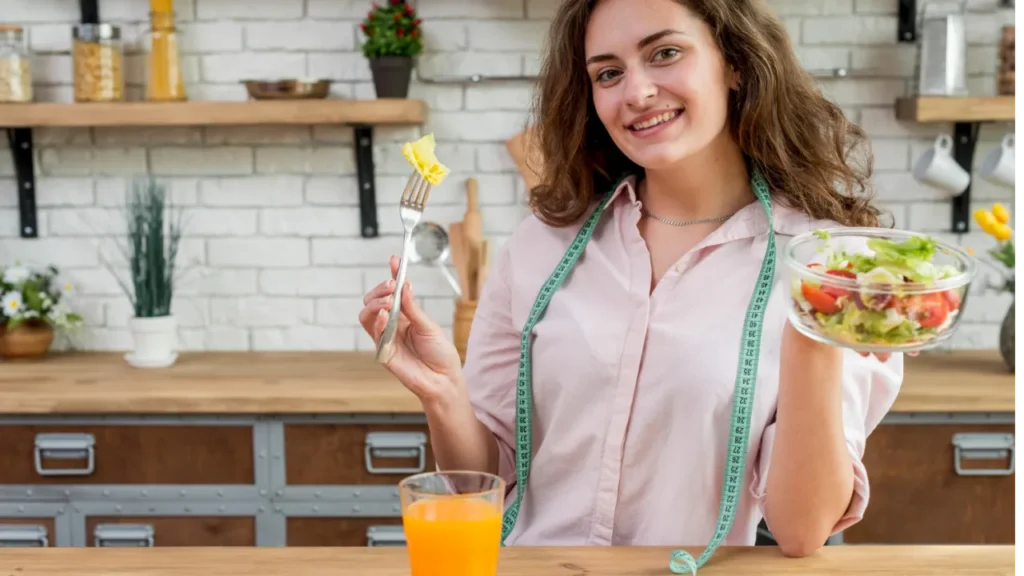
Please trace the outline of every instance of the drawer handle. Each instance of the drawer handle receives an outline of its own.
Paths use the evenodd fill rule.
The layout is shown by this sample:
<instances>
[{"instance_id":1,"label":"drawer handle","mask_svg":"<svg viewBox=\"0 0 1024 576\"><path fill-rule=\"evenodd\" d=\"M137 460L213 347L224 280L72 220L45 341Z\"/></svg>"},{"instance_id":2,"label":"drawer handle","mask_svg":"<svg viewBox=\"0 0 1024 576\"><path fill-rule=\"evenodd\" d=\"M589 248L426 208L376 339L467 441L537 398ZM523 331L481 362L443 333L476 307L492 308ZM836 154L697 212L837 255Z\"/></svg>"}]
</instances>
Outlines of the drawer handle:
<instances>
[{"instance_id":1,"label":"drawer handle","mask_svg":"<svg viewBox=\"0 0 1024 576\"><path fill-rule=\"evenodd\" d=\"M426 446L427 438L425 433L417 432L373 432L366 435L365 444L365 463L367 471L372 474L406 474L424 472L426 464ZM374 458L417 458L418 466L414 468L390 467L377 467L373 465Z\"/></svg>"},{"instance_id":2,"label":"drawer handle","mask_svg":"<svg viewBox=\"0 0 1024 576\"><path fill-rule=\"evenodd\" d=\"M41 525L0 525L0 548L13 547L48 547L49 545L46 526Z\"/></svg>"},{"instance_id":3,"label":"drawer handle","mask_svg":"<svg viewBox=\"0 0 1024 576\"><path fill-rule=\"evenodd\" d=\"M954 467L957 474L963 476L1004 476L1013 474L1015 465L1015 444L1013 434L1005 433L958 433L953 435L952 442L954 449ZM1008 467L999 469L964 469L961 462L966 458L970 458L982 460L1000 460L1009 458Z\"/></svg>"},{"instance_id":4,"label":"drawer handle","mask_svg":"<svg viewBox=\"0 0 1024 576\"><path fill-rule=\"evenodd\" d=\"M384 525L378 526L370 526L367 531L367 546L372 547L402 547L406 546L406 537L402 526Z\"/></svg>"},{"instance_id":5,"label":"drawer handle","mask_svg":"<svg viewBox=\"0 0 1024 576\"><path fill-rule=\"evenodd\" d=\"M144 524L103 524L95 526L94 535L94 547L154 547L154 530L152 525Z\"/></svg>"},{"instance_id":6,"label":"drawer handle","mask_svg":"<svg viewBox=\"0 0 1024 576\"><path fill-rule=\"evenodd\" d=\"M95 467L95 439L92 434L84 433L49 433L35 435L35 467L38 474L42 476L87 476L93 474ZM51 459L74 460L87 460L86 467L77 469L45 468L43 464L43 458Z\"/></svg>"}]
</instances>

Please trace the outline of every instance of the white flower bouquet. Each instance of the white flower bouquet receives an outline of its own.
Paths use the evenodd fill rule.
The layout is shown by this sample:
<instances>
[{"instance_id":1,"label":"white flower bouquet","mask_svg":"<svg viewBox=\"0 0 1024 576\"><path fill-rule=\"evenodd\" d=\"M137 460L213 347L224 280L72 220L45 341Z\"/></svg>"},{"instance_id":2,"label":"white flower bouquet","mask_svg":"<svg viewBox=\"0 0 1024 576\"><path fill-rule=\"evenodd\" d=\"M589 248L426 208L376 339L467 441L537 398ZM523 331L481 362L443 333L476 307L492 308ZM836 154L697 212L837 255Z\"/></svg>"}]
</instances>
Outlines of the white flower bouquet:
<instances>
[{"instance_id":1,"label":"white flower bouquet","mask_svg":"<svg viewBox=\"0 0 1024 576\"><path fill-rule=\"evenodd\" d=\"M45 325L55 329L72 329L81 324L82 318L71 310L66 297L73 291L70 283L60 284L57 280L59 274L56 267L50 266L41 272L20 265L0 268L0 329L12 330L22 325L39 327Z\"/></svg>"}]
</instances>

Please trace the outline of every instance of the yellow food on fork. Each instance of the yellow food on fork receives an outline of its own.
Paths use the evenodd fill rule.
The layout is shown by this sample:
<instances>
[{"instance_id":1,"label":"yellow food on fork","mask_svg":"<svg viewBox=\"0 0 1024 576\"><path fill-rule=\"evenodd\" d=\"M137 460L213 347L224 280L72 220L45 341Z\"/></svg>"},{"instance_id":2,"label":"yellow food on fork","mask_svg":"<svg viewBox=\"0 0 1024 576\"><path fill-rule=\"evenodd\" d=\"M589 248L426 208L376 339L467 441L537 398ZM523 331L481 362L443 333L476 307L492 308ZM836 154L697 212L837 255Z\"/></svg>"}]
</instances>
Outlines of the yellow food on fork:
<instances>
[{"instance_id":1,"label":"yellow food on fork","mask_svg":"<svg viewBox=\"0 0 1024 576\"><path fill-rule=\"evenodd\" d=\"M440 184L449 173L449 169L438 161L434 153L435 143L433 132L414 142L406 142L402 148L402 154L423 177L426 181L435 186Z\"/></svg>"}]
</instances>

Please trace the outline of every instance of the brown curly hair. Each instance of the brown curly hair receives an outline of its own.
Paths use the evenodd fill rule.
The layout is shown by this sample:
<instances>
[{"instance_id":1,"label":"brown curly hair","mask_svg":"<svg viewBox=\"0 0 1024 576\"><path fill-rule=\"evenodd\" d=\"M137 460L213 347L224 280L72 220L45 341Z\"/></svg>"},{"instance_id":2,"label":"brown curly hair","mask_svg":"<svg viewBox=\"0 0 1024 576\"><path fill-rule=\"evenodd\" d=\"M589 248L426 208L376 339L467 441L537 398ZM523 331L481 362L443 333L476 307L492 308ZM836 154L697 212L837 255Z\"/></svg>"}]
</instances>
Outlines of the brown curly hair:
<instances>
[{"instance_id":1,"label":"brown curly hair","mask_svg":"<svg viewBox=\"0 0 1024 576\"><path fill-rule=\"evenodd\" d=\"M871 203L872 154L864 130L847 120L840 108L821 94L810 74L801 66L782 23L762 0L675 0L701 18L709 27L726 62L735 69L741 81L738 89L730 92L728 127L751 168L758 167L780 200L812 217L833 220L845 226L879 226L879 211ZM543 165L541 183L530 191L530 206L542 221L553 226L571 226L589 211L591 204L628 173L642 174L642 169L626 157L614 143L596 114L585 64L584 43L588 22L598 0L563 0L550 26L546 52L533 104L536 136Z\"/></svg>"}]
</instances>

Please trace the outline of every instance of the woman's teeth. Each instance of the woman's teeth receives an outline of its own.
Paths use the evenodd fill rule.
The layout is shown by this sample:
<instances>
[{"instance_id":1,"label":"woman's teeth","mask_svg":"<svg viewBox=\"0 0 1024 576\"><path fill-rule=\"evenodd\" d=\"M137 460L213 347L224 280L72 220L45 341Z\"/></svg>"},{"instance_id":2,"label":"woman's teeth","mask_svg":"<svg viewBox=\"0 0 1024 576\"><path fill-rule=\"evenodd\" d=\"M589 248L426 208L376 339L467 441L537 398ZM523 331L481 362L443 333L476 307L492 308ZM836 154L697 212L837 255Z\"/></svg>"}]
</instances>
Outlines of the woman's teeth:
<instances>
[{"instance_id":1,"label":"woman's teeth","mask_svg":"<svg viewBox=\"0 0 1024 576\"><path fill-rule=\"evenodd\" d=\"M647 129L668 121L678 116L679 111L670 111L672 112L667 112L655 117L639 123L629 126L633 130L640 130Z\"/></svg>"}]
</instances>

